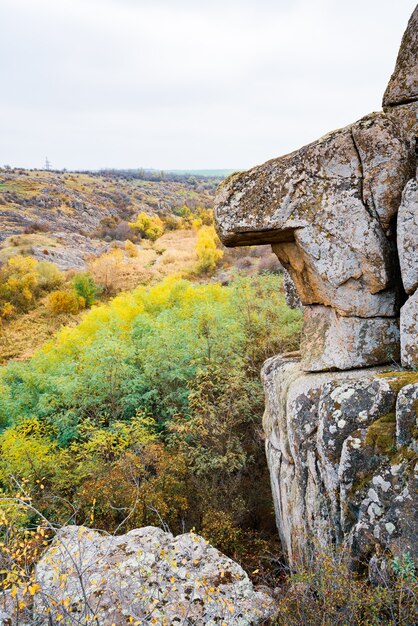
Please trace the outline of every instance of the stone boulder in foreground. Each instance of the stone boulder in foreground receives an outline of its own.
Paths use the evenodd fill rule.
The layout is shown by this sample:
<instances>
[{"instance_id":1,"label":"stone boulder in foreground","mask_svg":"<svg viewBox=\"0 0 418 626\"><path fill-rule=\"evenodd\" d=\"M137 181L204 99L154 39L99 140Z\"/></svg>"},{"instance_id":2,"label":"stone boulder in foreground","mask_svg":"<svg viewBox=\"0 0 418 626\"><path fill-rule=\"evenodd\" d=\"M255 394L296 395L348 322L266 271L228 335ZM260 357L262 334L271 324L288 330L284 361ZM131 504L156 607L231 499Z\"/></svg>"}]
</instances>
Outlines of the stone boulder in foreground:
<instances>
[{"instance_id":1,"label":"stone boulder in foreground","mask_svg":"<svg viewBox=\"0 0 418 626\"><path fill-rule=\"evenodd\" d=\"M208 544L203 538L192 533L175 537L155 527L140 528L119 536L103 535L85 527L70 526L63 528L36 568L36 579L41 589L36 593L35 608L36 624L49 624L51 619L63 624L88 623L109 626L131 623L140 624L212 626L223 624L230 626L247 626L265 623L274 612L274 603L269 595L255 590L247 575L239 565Z\"/></svg>"}]
</instances>

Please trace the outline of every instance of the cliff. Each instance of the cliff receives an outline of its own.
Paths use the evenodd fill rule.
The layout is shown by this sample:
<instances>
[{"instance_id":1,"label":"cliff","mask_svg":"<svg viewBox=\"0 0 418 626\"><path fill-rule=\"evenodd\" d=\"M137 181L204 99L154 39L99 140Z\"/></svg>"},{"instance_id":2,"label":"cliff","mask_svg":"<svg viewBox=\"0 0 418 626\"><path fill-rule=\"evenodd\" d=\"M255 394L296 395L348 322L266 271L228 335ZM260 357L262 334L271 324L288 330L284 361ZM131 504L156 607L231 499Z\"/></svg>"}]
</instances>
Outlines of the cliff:
<instances>
[{"instance_id":1,"label":"cliff","mask_svg":"<svg viewBox=\"0 0 418 626\"><path fill-rule=\"evenodd\" d=\"M279 533L289 560L308 557L317 541L324 546L347 543L355 560L373 562L384 552L417 554L416 487L418 384L418 205L417 164L418 62L417 7L408 23L394 71L384 96L382 111L367 116L296 151L229 178L220 186L215 203L215 219L219 236L226 246L269 244L288 273L289 300L303 305L304 321L300 355L274 357L265 364L262 374L267 397L264 424L267 454Z\"/></svg>"}]
</instances>

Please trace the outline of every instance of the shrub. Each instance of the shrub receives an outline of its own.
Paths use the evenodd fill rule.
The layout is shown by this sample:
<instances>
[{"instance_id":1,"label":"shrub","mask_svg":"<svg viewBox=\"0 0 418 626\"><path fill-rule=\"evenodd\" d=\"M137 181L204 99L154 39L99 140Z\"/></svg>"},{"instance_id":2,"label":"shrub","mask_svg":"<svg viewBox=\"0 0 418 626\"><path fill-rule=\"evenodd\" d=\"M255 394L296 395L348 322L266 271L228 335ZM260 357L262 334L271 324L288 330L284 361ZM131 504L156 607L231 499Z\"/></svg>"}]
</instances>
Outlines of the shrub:
<instances>
[{"instance_id":1,"label":"shrub","mask_svg":"<svg viewBox=\"0 0 418 626\"><path fill-rule=\"evenodd\" d=\"M87 308L91 307L95 300L98 292L97 286L94 281L92 276L87 273L81 273L76 275L73 279L73 287L76 294L84 300L84 303Z\"/></svg>"},{"instance_id":2,"label":"shrub","mask_svg":"<svg viewBox=\"0 0 418 626\"><path fill-rule=\"evenodd\" d=\"M177 230L178 229L182 227L182 222L181 218L178 217L173 215L166 215L168 216L164 216L163 220L164 226L164 230L171 231Z\"/></svg>"},{"instance_id":3,"label":"shrub","mask_svg":"<svg viewBox=\"0 0 418 626\"><path fill-rule=\"evenodd\" d=\"M89 263L89 269L95 283L108 295L116 292L121 287L124 261L125 260L123 252L120 250L112 250L98 257Z\"/></svg>"},{"instance_id":4,"label":"shrub","mask_svg":"<svg viewBox=\"0 0 418 626\"><path fill-rule=\"evenodd\" d=\"M7 319L12 317L15 313L15 307L9 302L5 302L1 308L0 311L0 317L3 319Z\"/></svg>"},{"instance_id":5,"label":"shrub","mask_svg":"<svg viewBox=\"0 0 418 626\"><path fill-rule=\"evenodd\" d=\"M416 623L418 603L418 581L413 577L404 577L392 566L393 575L387 562L385 569L386 573L377 584L372 585L367 580L355 574L347 552L342 547L326 550L319 547L313 549L310 562L296 565L296 572L286 577L285 588L281 590L275 626L411 626Z\"/></svg>"},{"instance_id":6,"label":"shrub","mask_svg":"<svg viewBox=\"0 0 418 626\"><path fill-rule=\"evenodd\" d=\"M54 264L47 261L38 262L34 258L18 255L9 259L7 263L0 268L0 311L3 306L5 313L2 317L10 317L15 313L24 312L28 311L35 302L38 296L53 289L63 282L64 279L62 274Z\"/></svg>"},{"instance_id":7,"label":"shrub","mask_svg":"<svg viewBox=\"0 0 418 626\"><path fill-rule=\"evenodd\" d=\"M36 260L29 257L17 256L9 259L7 263L0 269L0 303L9 303L15 307L16 311L27 311L35 299L35 295L39 287L39 276L36 270L38 264Z\"/></svg>"},{"instance_id":8,"label":"shrub","mask_svg":"<svg viewBox=\"0 0 418 626\"><path fill-rule=\"evenodd\" d=\"M229 554L235 554L240 550L242 541L242 530L236 526L232 519L230 514L218 510L208 509L204 514L202 522L201 533L209 542L222 552Z\"/></svg>"},{"instance_id":9,"label":"shrub","mask_svg":"<svg viewBox=\"0 0 418 626\"><path fill-rule=\"evenodd\" d=\"M25 228L23 232L26 234L31 234L39 232L47 233L50 230L48 225L37 221L33 221L28 224Z\"/></svg>"},{"instance_id":10,"label":"shrub","mask_svg":"<svg viewBox=\"0 0 418 626\"><path fill-rule=\"evenodd\" d=\"M49 291L55 288L64 282L64 277L56 265L48 261L42 261L37 263L36 270L38 277L38 282L40 287L46 291Z\"/></svg>"},{"instance_id":11,"label":"shrub","mask_svg":"<svg viewBox=\"0 0 418 626\"><path fill-rule=\"evenodd\" d=\"M48 309L51 314L55 315L63 313L68 313L75 314L85 307L86 303L83 297L73 292L69 292L61 290L57 290L49 294L47 304Z\"/></svg>"},{"instance_id":12,"label":"shrub","mask_svg":"<svg viewBox=\"0 0 418 626\"><path fill-rule=\"evenodd\" d=\"M196 269L199 274L209 273L215 269L218 262L223 256L223 251L218 246L219 241L217 237L216 232L213 226L204 226L199 230L198 234L196 246L198 261Z\"/></svg>"},{"instance_id":13,"label":"shrub","mask_svg":"<svg viewBox=\"0 0 418 626\"><path fill-rule=\"evenodd\" d=\"M129 240L126 240L125 245L125 249L129 256L129 257L134 258L138 256L138 249L136 245Z\"/></svg>"},{"instance_id":14,"label":"shrub","mask_svg":"<svg viewBox=\"0 0 418 626\"><path fill-rule=\"evenodd\" d=\"M135 222L128 224L132 229L143 237L152 241L154 241L162 235L164 231L164 225L161 219L157 216L152 216L148 215L144 212L140 212L135 221Z\"/></svg>"}]
</instances>

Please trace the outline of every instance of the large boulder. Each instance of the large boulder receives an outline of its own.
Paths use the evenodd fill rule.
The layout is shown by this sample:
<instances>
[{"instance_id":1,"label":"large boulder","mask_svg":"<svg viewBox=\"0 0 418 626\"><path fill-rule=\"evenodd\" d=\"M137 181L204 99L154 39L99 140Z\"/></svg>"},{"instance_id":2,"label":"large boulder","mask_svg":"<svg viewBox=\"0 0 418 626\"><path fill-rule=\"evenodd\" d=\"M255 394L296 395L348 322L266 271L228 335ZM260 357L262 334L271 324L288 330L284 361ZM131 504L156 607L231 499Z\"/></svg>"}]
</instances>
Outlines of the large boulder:
<instances>
[{"instance_id":1,"label":"large boulder","mask_svg":"<svg viewBox=\"0 0 418 626\"><path fill-rule=\"evenodd\" d=\"M414 11L410 19L402 40L394 71L392 75L384 95L383 102L383 106L391 106L400 105L418 99L418 59L417 55L418 45L418 5Z\"/></svg>"},{"instance_id":2,"label":"large boulder","mask_svg":"<svg viewBox=\"0 0 418 626\"><path fill-rule=\"evenodd\" d=\"M417 404L418 373L386 371L382 369L316 374L307 374L302 371L298 357L272 357L263 367L263 379L266 395L266 409L264 417L266 448L279 533L290 563L309 557L314 547L319 544L325 548L344 542L350 546L354 564L387 550L395 555L408 550L416 558L418 525L416 517L417 493L414 489L417 453Z\"/></svg>"},{"instance_id":3,"label":"large boulder","mask_svg":"<svg viewBox=\"0 0 418 626\"><path fill-rule=\"evenodd\" d=\"M36 582L40 589L35 595L35 624L59 623L65 625L80 623L96 623L102 626L121 625L129 622L140 624L214 626L224 623L230 626L246 626L264 623L274 613L274 603L269 595L255 591L247 575L239 565L219 552L200 537L192 533L174 537L158 528L148 527L135 530L120 536L105 535L84 527L68 526L61 530L53 544L36 567Z\"/></svg>"},{"instance_id":4,"label":"large boulder","mask_svg":"<svg viewBox=\"0 0 418 626\"><path fill-rule=\"evenodd\" d=\"M333 131L320 139L293 152L232 176L220 186L215 201L215 223L221 239L226 246L269 244L290 276L300 302L304 307L321 306L307 313L306 331L317 338L316 346L308 336L302 343L304 368L311 371L372 365L386 362L399 353L399 343L393 319L386 321L389 332L380 349L376 345L383 337L385 323L382 318L395 318L404 299L403 286L409 294L417 288L417 190L415 177L418 124L418 6L410 20L402 42L396 65L383 99L384 111L368 115L345 128ZM341 343L348 338L345 358L340 358ZM403 284L400 276L396 243L398 243ZM373 318L373 323L362 323L358 318ZM396 238L396 217L402 200L398 220L398 234ZM341 316L350 318L350 322L340 322ZM363 335L370 332L370 341ZM324 307L333 309L332 315Z\"/></svg>"}]
</instances>

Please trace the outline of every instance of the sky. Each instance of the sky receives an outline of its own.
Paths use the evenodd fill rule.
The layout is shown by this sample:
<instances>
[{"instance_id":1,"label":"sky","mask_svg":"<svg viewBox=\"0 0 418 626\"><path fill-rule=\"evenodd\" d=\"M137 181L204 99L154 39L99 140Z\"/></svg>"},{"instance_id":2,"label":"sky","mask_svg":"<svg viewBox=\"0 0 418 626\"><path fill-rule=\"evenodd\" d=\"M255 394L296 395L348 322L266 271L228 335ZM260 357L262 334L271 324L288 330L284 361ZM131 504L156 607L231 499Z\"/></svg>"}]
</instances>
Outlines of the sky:
<instances>
[{"instance_id":1,"label":"sky","mask_svg":"<svg viewBox=\"0 0 418 626\"><path fill-rule=\"evenodd\" d=\"M416 2L407 0L215 0L0 0L0 165L41 168L47 155L54 168L80 169L119 168L196 169L221 168L244 169L293 150L380 107L383 93L393 69L401 38Z\"/></svg>"}]
</instances>

